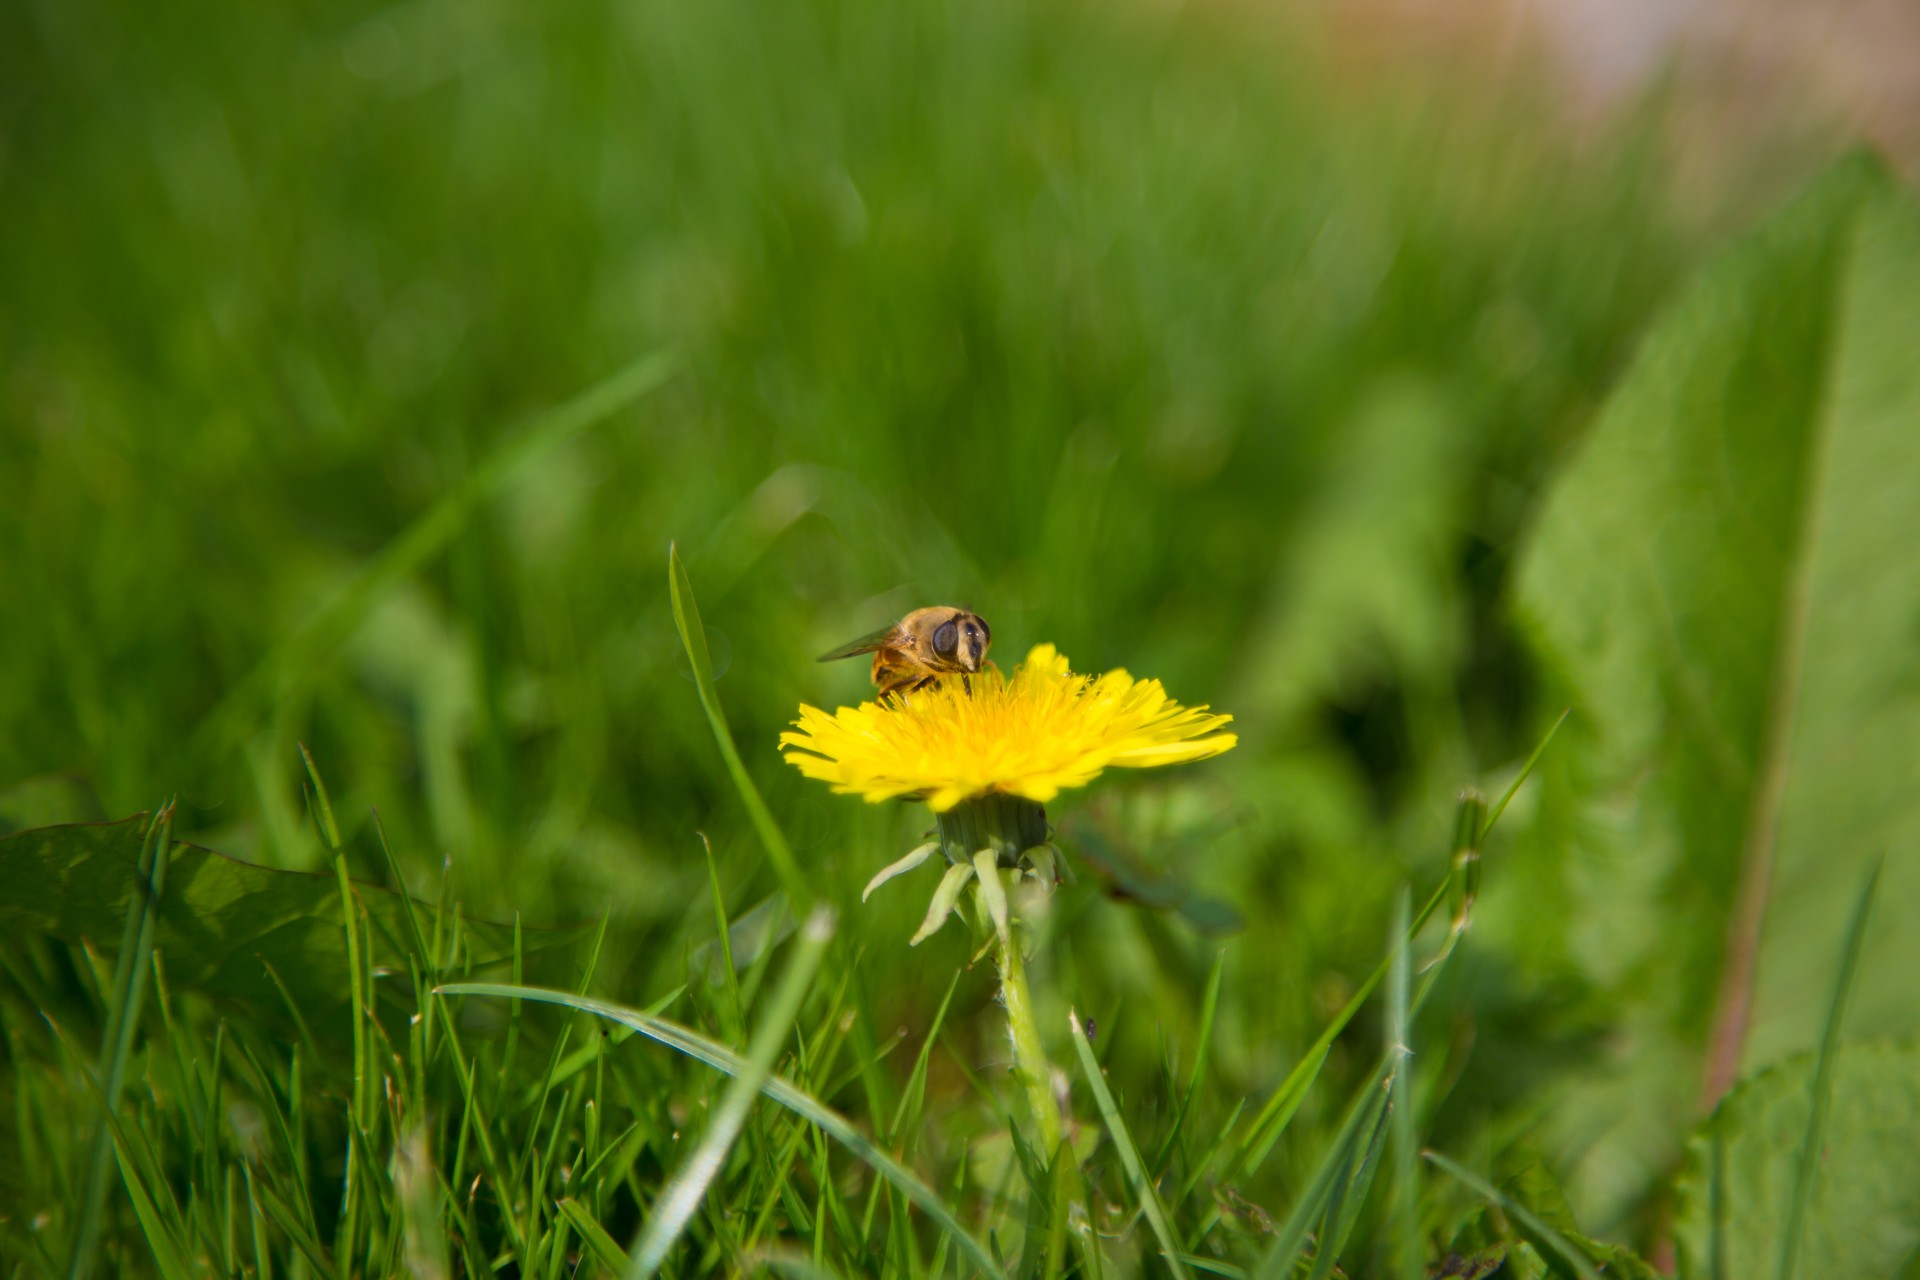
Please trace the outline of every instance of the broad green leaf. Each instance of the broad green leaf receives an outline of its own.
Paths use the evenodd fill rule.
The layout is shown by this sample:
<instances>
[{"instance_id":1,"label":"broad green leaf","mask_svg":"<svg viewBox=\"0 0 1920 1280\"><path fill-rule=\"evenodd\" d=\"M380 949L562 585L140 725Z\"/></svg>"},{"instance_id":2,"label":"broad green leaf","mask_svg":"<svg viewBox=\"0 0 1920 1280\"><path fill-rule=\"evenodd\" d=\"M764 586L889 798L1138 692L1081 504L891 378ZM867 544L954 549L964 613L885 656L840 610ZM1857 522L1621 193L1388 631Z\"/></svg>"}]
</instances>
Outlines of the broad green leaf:
<instances>
[{"instance_id":1,"label":"broad green leaf","mask_svg":"<svg viewBox=\"0 0 1920 1280\"><path fill-rule=\"evenodd\" d=\"M1515 876L1537 943L1563 937L1565 958L1615 997L1634 1055L1555 1111L1561 1141L1585 1152L1579 1188L1606 1215L1643 1190L1696 1108L1702 1074L1722 1080L1812 1045L1826 1004L1831 953L1867 861L1890 849L1888 898L1908 902L1920 889L1920 862L1897 854L1920 845L1920 789L1911 784L1920 728L1920 367L1911 350L1920 326L1920 210L1869 161L1846 162L1785 213L1722 257L1655 328L1582 449L1551 492L1518 574L1517 605L1573 714L1576 739L1550 768L1532 884ZM1905 976L1920 962L1920 935L1883 929L1870 937L1856 1007L1859 1028L1888 1031L1920 1028L1920 999ZM1744 1035L1736 1015L1716 1037L1716 1008L1752 1014ZM1699 1046L1723 1046L1711 1072Z\"/></svg>"},{"instance_id":2,"label":"broad green leaf","mask_svg":"<svg viewBox=\"0 0 1920 1280\"><path fill-rule=\"evenodd\" d=\"M279 1016L290 996L308 1021L347 998L347 960L341 924L340 888L334 876L258 867L191 844L174 842L153 933L153 948L162 955L170 984L234 999L256 1013ZM46 827L0 838L0 928L14 934L48 936L73 945L85 940L106 949L120 933L138 879L145 815L116 822ZM373 926L375 963L405 972L411 937L402 896L384 888L352 882ZM492 964L510 962L514 946L512 926L463 919L463 967L483 971ZM556 965L593 929L525 930L525 955ZM385 998L412 998L404 982L379 984ZM430 918L432 904L415 903L415 910Z\"/></svg>"},{"instance_id":3,"label":"broad green leaf","mask_svg":"<svg viewBox=\"0 0 1920 1280\"><path fill-rule=\"evenodd\" d=\"M1829 1114L1802 1238L1799 1275L1892 1277L1920 1253L1920 1046L1877 1042L1843 1045L1835 1058ZM1807 1130L1816 1060L1810 1053L1776 1065L1731 1092L1688 1143L1686 1163L1679 1180L1675 1235L1682 1277L1771 1277L1783 1242L1801 1140Z\"/></svg>"}]
</instances>

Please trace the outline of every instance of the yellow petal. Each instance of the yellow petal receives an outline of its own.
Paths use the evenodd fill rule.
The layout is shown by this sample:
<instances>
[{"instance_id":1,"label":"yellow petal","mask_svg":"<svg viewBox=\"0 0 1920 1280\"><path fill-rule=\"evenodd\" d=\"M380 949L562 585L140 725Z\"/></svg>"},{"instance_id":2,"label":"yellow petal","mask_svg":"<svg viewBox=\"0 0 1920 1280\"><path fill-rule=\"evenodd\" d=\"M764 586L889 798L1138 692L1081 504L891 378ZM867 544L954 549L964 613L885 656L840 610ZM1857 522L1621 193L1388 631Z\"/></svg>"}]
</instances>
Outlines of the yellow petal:
<instances>
[{"instance_id":1,"label":"yellow petal","mask_svg":"<svg viewBox=\"0 0 1920 1280\"><path fill-rule=\"evenodd\" d=\"M1051 645L1038 645L1009 677L993 669L973 677L971 694L951 680L912 694L905 702L866 703L832 712L802 705L793 729L779 736L784 757L806 776L874 802L921 795L940 813L970 797L997 790L1046 803L1064 789L1087 785L1108 766L1149 767L1201 759L1232 749L1238 735L1216 732L1232 718L1173 702L1157 680L1137 681L1122 668L1095 677L1073 674L1065 656Z\"/></svg>"}]
</instances>

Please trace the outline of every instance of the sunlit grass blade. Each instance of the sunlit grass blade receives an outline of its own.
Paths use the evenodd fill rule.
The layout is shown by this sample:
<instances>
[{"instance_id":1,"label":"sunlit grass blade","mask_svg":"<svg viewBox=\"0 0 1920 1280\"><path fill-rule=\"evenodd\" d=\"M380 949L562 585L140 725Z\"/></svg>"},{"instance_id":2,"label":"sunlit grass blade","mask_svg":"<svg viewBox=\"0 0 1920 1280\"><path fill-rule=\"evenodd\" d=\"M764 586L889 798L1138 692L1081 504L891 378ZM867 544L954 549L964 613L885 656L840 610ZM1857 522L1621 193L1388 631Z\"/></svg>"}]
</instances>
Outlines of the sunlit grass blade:
<instances>
[{"instance_id":1,"label":"sunlit grass blade","mask_svg":"<svg viewBox=\"0 0 1920 1280\"><path fill-rule=\"evenodd\" d=\"M797 912L813 899L787 842L741 760L717 696L705 634L694 593L676 545L669 548L669 584L674 620L691 665L698 695L729 774L766 853Z\"/></svg>"},{"instance_id":2,"label":"sunlit grass blade","mask_svg":"<svg viewBox=\"0 0 1920 1280\"><path fill-rule=\"evenodd\" d=\"M1792 1188L1787 1207L1775 1280L1792 1280L1797 1273L1799 1256L1814 1185L1820 1167L1824 1132L1832 1101L1832 1077L1847 1006L1857 975L1868 919L1886 859L1877 858L1862 888L1852 914L1816 1060L1806 1129L1796 1160Z\"/></svg>"},{"instance_id":3,"label":"sunlit grass blade","mask_svg":"<svg viewBox=\"0 0 1920 1280\"><path fill-rule=\"evenodd\" d=\"M101 1113L88 1168L80 1215L67 1273L70 1280L90 1275L97 1255L101 1214L116 1157L112 1128L138 1020L150 964L156 920L169 862L174 805L170 801L151 817L128 904L115 971L113 992L98 1074Z\"/></svg>"},{"instance_id":4,"label":"sunlit grass blade","mask_svg":"<svg viewBox=\"0 0 1920 1280\"><path fill-rule=\"evenodd\" d=\"M401 1217L402 1247L408 1273L417 1280L447 1280L451 1273L441 1209L446 1199L424 1130L417 1123L402 1134L393 1151L394 1207Z\"/></svg>"},{"instance_id":5,"label":"sunlit grass blade","mask_svg":"<svg viewBox=\"0 0 1920 1280\"><path fill-rule=\"evenodd\" d=\"M1600 1272L1586 1253L1527 1208L1481 1177L1438 1152L1429 1150L1424 1153L1425 1158L1523 1225L1533 1240L1548 1245L1580 1280L1600 1280Z\"/></svg>"},{"instance_id":6,"label":"sunlit grass blade","mask_svg":"<svg viewBox=\"0 0 1920 1280\"><path fill-rule=\"evenodd\" d=\"M1571 713L1572 707L1564 708L1549 728L1501 797L1488 813L1477 835L1479 840L1483 840L1496 824L1521 787L1531 774L1548 746Z\"/></svg>"},{"instance_id":7,"label":"sunlit grass blade","mask_svg":"<svg viewBox=\"0 0 1920 1280\"><path fill-rule=\"evenodd\" d=\"M1387 1050L1400 1056L1388 1103L1392 1163L1394 1172L1390 1243L1396 1272L1404 1280L1420 1280L1426 1273L1418 1242L1420 1204L1412 1063L1409 948L1406 941L1411 896L1405 886L1396 897L1393 932L1394 947L1388 985L1386 1033Z\"/></svg>"},{"instance_id":8,"label":"sunlit grass blade","mask_svg":"<svg viewBox=\"0 0 1920 1280\"><path fill-rule=\"evenodd\" d=\"M1003 1273L990 1252L963 1227L950 1209L931 1188L865 1136L848 1120L777 1074L768 1076L760 1088L767 1096L812 1123L895 1186L955 1240L976 1266L992 1277ZM678 1024L639 1011L567 992L484 983L457 983L438 988L439 994L517 998L555 1004L613 1020L736 1078L748 1069L746 1061L733 1051Z\"/></svg>"},{"instance_id":9,"label":"sunlit grass blade","mask_svg":"<svg viewBox=\"0 0 1920 1280\"><path fill-rule=\"evenodd\" d=\"M1140 1201L1140 1206L1161 1246L1164 1258L1171 1272L1182 1280L1192 1280L1163 1205L1110 1090L1077 1013L1069 1011L1070 1033L1085 1077L1093 1094L1109 1136Z\"/></svg>"},{"instance_id":10,"label":"sunlit grass blade","mask_svg":"<svg viewBox=\"0 0 1920 1280\"><path fill-rule=\"evenodd\" d=\"M700 1143L668 1183L636 1243L627 1275L635 1280L654 1275L691 1218L721 1168L790 1031L834 930L833 914L828 908L815 908L802 929L799 945L768 1007L756 1027L743 1065L712 1115Z\"/></svg>"}]
</instances>

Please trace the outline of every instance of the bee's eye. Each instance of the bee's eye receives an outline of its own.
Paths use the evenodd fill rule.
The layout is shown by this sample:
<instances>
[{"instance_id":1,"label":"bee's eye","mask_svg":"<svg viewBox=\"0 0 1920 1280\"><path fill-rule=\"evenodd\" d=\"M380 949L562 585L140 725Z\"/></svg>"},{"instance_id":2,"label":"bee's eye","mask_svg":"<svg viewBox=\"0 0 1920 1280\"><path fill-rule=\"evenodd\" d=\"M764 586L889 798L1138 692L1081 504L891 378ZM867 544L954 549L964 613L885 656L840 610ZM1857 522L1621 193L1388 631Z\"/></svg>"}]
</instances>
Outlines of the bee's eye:
<instances>
[{"instance_id":1,"label":"bee's eye","mask_svg":"<svg viewBox=\"0 0 1920 1280\"><path fill-rule=\"evenodd\" d=\"M958 639L957 627L951 620L938 627L933 635L932 642L934 653L941 658L950 659L956 655Z\"/></svg>"},{"instance_id":2,"label":"bee's eye","mask_svg":"<svg viewBox=\"0 0 1920 1280\"><path fill-rule=\"evenodd\" d=\"M990 645L991 641L991 632L990 628L984 619L976 617L979 632L983 645Z\"/></svg>"}]
</instances>

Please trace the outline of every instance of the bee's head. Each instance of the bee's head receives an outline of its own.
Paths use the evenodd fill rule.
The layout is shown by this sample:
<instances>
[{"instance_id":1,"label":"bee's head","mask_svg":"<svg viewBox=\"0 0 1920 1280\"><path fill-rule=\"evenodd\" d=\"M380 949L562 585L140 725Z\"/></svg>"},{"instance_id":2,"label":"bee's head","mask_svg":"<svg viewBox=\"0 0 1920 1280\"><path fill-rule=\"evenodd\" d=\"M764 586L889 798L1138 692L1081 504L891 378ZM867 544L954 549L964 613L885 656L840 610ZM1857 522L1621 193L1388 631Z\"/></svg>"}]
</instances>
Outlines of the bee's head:
<instances>
[{"instance_id":1,"label":"bee's head","mask_svg":"<svg viewBox=\"0 0 1920 1280\"><path fill-rule=\"evenodd\" d=\"M984 619L966 611L956 611L950 619L940 625L933 633L932 648L937 658L969 673L979 672L991 643L990 629Z\"/></svg>"}]
</instances>

